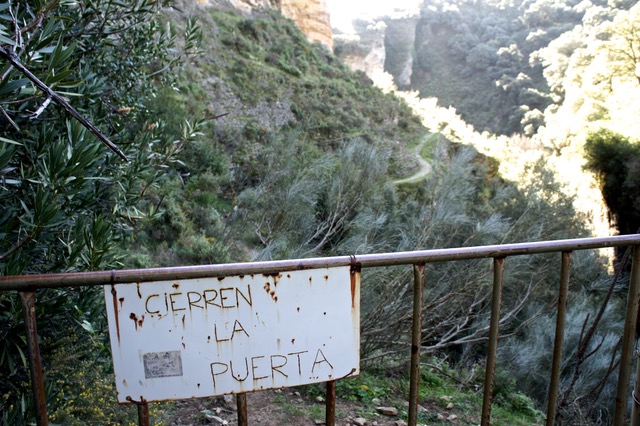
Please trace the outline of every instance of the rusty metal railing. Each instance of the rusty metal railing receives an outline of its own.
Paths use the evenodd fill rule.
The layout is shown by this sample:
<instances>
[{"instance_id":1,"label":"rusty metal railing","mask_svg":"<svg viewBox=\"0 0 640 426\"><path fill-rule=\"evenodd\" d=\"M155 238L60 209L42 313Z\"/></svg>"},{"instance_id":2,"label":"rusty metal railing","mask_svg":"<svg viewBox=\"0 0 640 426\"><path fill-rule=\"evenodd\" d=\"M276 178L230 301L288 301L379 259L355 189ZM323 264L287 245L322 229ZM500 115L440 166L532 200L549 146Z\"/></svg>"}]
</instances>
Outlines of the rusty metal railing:
<instances>
[{"instance_id":1,"label":"rusty metal railing","mask_svg":"<svg viewBox=\"0 0 640 426\"><path fill-rule=\"evenodd\" d=\"M562 352L571 260L571 252L580 250L627 246L640 247L640 235L620 236L445 249L262 262L128 270L0 277L0 291L18 291L21 298L26 329L32 387L37 425L48 425L43 371L38 345L35 312L35 289L46 288L100 286L121 283L173 280L255 274L270 274L288 271L355 265L363 268L413 264L414 279L413 315L408 423L412 426L417 424L422 324L422 306L425 281L425 264L429 263L487 258L493 258L493 284L487 360L486 364L481 422L483 426L490 424L496 356L498 346L501 299L505 261L508 257L546 253L561 253L561 266L555 338L547 410L546 425L553 425L555 420L562 356ZM625 424L632 366L640 284L640 254L636 251L633 257L625 318L614 418L614 426ZM635 388L631 394L632 406L631 425L640 426L640 368L637 368ZM326 425L335 425L335 381L327 382ZM237 400L239 426L248 425L246 395L238 394ZM139 425L149 425L149 411L146 403L137 403Z\"/></svg>"}]
</instances>

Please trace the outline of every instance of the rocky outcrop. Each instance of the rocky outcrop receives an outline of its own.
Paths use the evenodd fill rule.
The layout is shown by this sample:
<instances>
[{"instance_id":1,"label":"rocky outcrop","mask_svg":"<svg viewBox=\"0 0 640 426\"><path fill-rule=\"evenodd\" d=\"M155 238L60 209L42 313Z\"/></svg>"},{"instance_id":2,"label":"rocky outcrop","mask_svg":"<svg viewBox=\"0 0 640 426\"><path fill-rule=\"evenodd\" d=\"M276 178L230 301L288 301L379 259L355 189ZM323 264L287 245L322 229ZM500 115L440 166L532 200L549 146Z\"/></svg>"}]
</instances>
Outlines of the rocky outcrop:
<instances>
[{"instance_id":1,"label":"rocky outcrop","mask_svg":"<svg viewBox=\"0 0 640 426\"><path fill-rule=\"evenodd\" d=\"M313 42L318 42L324 45L329 49L333 49L333 39L328 10L325 0L276 0L277 6L285 17L292 19L309 40Z\"/></svg>"},{"instance_id":2,"label":"rocky outcrop","mask_svg":"<svg viewBox=\"0 0 640 426\"><path fill-rule=\"evenodd\" d=\"M419 17L404 17L399 19L386 19L387 29L385 35L385 43L386 53L385 70L394 76L395 81L399 88L406 90L411 86L413 69L414 52L414 48L416 40L416 29Z\"/></svg>"},{"instance_id":3,"label":"rocky outcrop","mask_svg":"<svg viewBox=\"0 0 640 426\"><path fill-rule=\"evenodd\" d=\"M395 83L399 88L404 89L410 87L412 80L414 58L413 54L416 36L416 28L419 18L416 14L394 17L383 17L375 20L365 21L353 21L354 34L337 34L334 39L335 43L334 52L339 58L353 69L363 71L376 82L380 76L392 76Z\"/></svg>"},{"instance_id":4,"label":"rocky outcrop","mask_svg":"<svg viewBox=\"0 0 640 426\"><path fill-rule=\"evenodd\" d=\"M301 31L305 34L308 40L312 42L318 42L324 45L329 49L333 49L333 39L328 10L326 4L326 0L227 0L225 1L237 9L249 14L254 8L272 8L280 10L283 16L293 20ZM219 4L221 0L196 0L197 3L202 5Z\"/></svg>"},{"instance_id":5,"label":"rocky outcrop","mask_svg":"<svg viewBox=\"0 0 640 426\"><path fill-rule=\"evenodd\" d=\"M353 26L357 34L341 34L335 35L335 54L346 64L353 70L359 70L365 72L371 79L377 73L383 71L386 59L385 36L386 24L382 21L374 22L356 21Z\"/></svg>"}]
</instances>

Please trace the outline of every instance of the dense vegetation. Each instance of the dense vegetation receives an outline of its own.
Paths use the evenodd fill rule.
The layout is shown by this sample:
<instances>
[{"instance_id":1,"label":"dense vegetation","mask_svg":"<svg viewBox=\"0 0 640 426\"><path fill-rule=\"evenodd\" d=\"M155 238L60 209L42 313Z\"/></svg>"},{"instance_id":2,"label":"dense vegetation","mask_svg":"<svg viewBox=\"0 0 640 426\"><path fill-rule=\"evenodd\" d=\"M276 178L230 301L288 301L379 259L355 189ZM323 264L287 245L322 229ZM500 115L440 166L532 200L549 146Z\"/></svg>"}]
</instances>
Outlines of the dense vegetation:
<instances>
[{"instance_id":1,"label":"dense vegetation","mask_svg":"<svg viewBox=\"0 0 640 426\"><path fill-rule=\"evenodd\" d=\"M613 40L609 35L627 31L618 24L619 30L609 30L610 23L619 14L621 19L636 1L615 1L593 0L586 1L522 0L507 2L501 0L463 1L428 0L423 2L419 16L399 19L384 18L387 27L384 40L386 51L385 69L395 77L399 88L419 91L422 97L436 97L441 106L455 108L465 120L481 131L507 135L522 133L532 136L543 123L549 107L563 103L565 91L580 80L568 67L603 67L603 63L596 61L567 60L578 50L594 52ZM618 59L627 58L627 64L618 66L616 74L623 72L635 73L635 54L631 45L616 47ZM366 33L366 25L360 25L360 33ZM594 58L590 53L581 59Z\"/></svg>"},{"instance_id":2,"label":"dense vegetation","mask_svg":"<svg viewBox=\"0 0 640 426\"><path fill-rule=\"evenodd\" d=\"M127 3L62 1L5 3L0 7L1 109L3 125L0 131L0 272L4 275L121 268L122 248L130 241L131 232L159 213L145 198L147 190L175 172L177 147L188 142L193 135L166 132L152 119L146 106L161 85L171 84L173 76L165 72L183 54L196 47L197 31L190 24L183 40L183 50L174 50L176 38L171 29L158 26L162 2L141 0ZM61 409L70 398L64 390L77 392L75 385L57 385L57 379L69 376L67 369L70 360L87 365L87 372L97 373L91 350L98 348L81 341L93 330L91 322L103 320L103 306L97 289L43 291L38 294L38 315L42 348L52 369L49 383L59 391L57 405ZM30 405L20 303L13 293L1 292L0 297L0 420L7 424L18 424ZM79 115L101 129L91 133L64 108L65 97ZM127 161L109 151L94 134L108 134Z\"/></svg>"},{"instance_id":3,"label":"dense vegetation","mask_svg":"<svg viewBox=\"0 0 640 426\"><path fill-rule=\"evenodd\" d=\"M587 236L587 224L542 158L522 170L520 183L507 181L498 173L500 163L457 141L452 130L438 134L448 123L427 129L404 101L376 89L363 73L350 71L323 47L309 44L294 25L273 11L255 11L247 17L228 7L200 8L192 2L117 2L86 0L0 5L0 45L3 61L0 106L5 125L0 131L0 267L3 275L226 262L451 247ZM70 424L123 422L123 414L106 403L100 412L86 409L100 398L110 398L109 363L100 290L38 292L38 317L49 384L48 394L52 419ZM615 314L620 292L604 298L610 284L619 290L625 282L610 280L604 260L593 254L576 254L570 312L562 414L592 419L608 415L611 358L620 326ZM429 266L423 341L426 353L469 369L483 358L490 287L490 263L477 261ZM544 400L553 318L547 307L554 304L557 281L557 258L538 257L509 259L503 303L505 334L515 336L505 344L502 366L540 401ZM493 76L528 63L516 50L492 57L498 35L506 33L527 41L525 32L507 30L507 18L492 23L494 35L467 47L475 56L458 61L496 61L472 90L498 98L503 112L480 108L502 118L492 124L511 134L522 122L522 104L539 111L555 102L560 112L570 96L570 66L551 76L551 64L526 82L519 93L490 94ZM389 268L364 275L362 334L363 359L370 363L406 350L412 271ZM0 293L0 376L0 418L7 424L29 421L28 376L23 352L21 309L14 294ZM14 57L107 134L130 160L124 162L51 100L9 60ZM418 146L433 168L421 181L404 184L394 183L417 168L412 148ZM462 13L445 13L429 2L422 11L443 26L459 21ZM482 14L494 9L515 14L518 10L485 1ZM549 43L557 33L548 33L549 54L574 54ZM586 367L577 346L600 359ZM522 403L533 411L527 399L503 396L503 405ZM517 25L539 26L532 11ZM577 14L567 12L560 25L569 29ZM601 306L607 312L596 322L588 314ZM580 333L586 327L594 327L588 342ZM93 402L87 388L92 381L97 392ZM504 99L523 98L529 93L526 103L513 103ZM481 31L480 23L460 43ZM529 375L531 362L540 368ZM464 1L459 10L472 11Z\"/></svg>"},{"instance_id":4,"label":"dense vegetation","mask_svg":"<svg viewBox=\"0 0 640 426\"><path fill-rule=\"evenodd\" d=\"M639 173L640 145L632 142L627 138L604 128L597 132L591 133L586 140L585 149L587 162L585 166L595 173L599 180L602 193L610 213L611 219L621 234L631 234L638 233L640 226L640 177Z\"/></svg>"}]
</instances>

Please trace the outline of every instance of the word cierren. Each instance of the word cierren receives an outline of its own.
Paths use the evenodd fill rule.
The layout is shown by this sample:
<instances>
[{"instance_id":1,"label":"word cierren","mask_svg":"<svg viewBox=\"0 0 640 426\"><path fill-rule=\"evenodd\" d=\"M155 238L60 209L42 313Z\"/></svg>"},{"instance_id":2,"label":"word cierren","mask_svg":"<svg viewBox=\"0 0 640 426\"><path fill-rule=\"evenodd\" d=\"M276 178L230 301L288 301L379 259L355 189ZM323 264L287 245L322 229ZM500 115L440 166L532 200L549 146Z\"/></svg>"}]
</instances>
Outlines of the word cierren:
<instances>
[{"instance_id":1,"label":"word cierren","mask_svg":"<svg viewBox=\"0 0 640 426\"><path fill-rule=\"evenodd\" d=\"M253 301L251 291L251 287L247 285L246 290L236 287L229 287L217 289L208 289L201 291L195 291L154 294L147 296L145 302L145 309L147 313L162 315L184 311L204 311L210 309L239 309L242 304L249 306L253 306Z\"/></svg>"}]
</instances>

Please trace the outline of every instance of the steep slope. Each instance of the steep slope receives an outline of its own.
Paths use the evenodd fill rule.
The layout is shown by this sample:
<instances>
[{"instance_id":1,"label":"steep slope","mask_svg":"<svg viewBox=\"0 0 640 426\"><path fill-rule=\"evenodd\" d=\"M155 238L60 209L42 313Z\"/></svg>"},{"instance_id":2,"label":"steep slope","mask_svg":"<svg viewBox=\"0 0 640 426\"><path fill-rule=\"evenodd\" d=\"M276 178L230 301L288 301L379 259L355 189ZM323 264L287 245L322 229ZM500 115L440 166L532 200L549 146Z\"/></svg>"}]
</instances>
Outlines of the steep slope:
<instances>
[{"instance_id":1,"label":"steep slope","mask_svg":"<svg viewBox=\"0 0 640 426\"><path fill-rule=\"evenodd\" d=\"M419 119L404 102L375 88L364 73L351 71L322 46L309 43L292 21L283 18L277 10L264 9L242 14L232 7L202 7L186 3L184 8L198 18L206 37L201 52L175 92L166 94L157 104L155 114L172 128L180 125L180 110L187 110L187 116L205 115L213 119L202 129L204 136L202 142L185 147L186 192L174 187L161 188L155 196L167 209L164 226L156 228L150 235L158 244L166 244L170 250L152 256L154 262L173 264L177 262L199 263L246 259L258 256L298 256L309 250L319 253L339 241L338 234L344 231L345 222L366 206L359 199L383 187L387 180L407 176L419 165L409 146L426 132ZM372 162L347 192L331 183L341 168L354 168L344 179L356 179L356 167L365 167L367 153L376 157L379 165ZM360 164L337 164L344 153L355 146L352 159ZM275 253L269 248L288 235L293 239ZM277 196L279 190L288 198L266 207L262 204ZM329 228L330 239L322 229L327 220L337 220ZM347 205L343 204L345 196L354 197ZM235 243L241 251L229 251ZM138 260L148 262L145 255ZM247 223L246 229L237 223ZM256 216L270 213L269 217Z\"/></svg>"}]
</instances>

